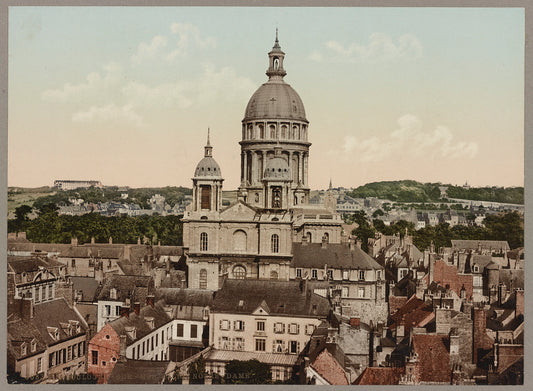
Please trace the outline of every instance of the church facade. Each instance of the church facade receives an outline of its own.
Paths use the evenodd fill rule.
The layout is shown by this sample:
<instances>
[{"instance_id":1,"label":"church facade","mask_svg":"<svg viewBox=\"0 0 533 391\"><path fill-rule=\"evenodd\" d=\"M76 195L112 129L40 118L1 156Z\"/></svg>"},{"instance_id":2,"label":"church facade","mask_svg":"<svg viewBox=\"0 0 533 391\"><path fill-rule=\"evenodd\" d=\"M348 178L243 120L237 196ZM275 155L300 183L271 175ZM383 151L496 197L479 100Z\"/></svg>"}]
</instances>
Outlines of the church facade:
<instances>
[{"instance_id":1,"label":"church facade","mask_svg":"<svg viewBox=\"0 0 533 391\"><path fill-rule=\"evenodd\" d=\"M342 239L342 218L333 208L309 203L309 152L311 144L308 140L309 126L303 103L297 92L285 81L284 54L276 37L275 43L268 56L267 82L260 86L249 100L242 123L240 185L238 189L238 201L222 209L222 189L223 179L221 169L215 159L208 134L207 144L204 148L204 156L197 165L193 179L193 200L183 216L183 243L186 250L189 288L216 290L220 289L225 279L245 279L286 281L304 278L319 279L318 275L298 276L293 262L295 246L310 244L325 246L329 244L340 246ZM360 267L378 269L383 268L359 249L350 247L347 256L351 259L366 258L363 267L348 259L342 264L354 270ZM320 273L324 282L328 281L328 273ZM378 274L373 271L366 274L374 279ZM356 251L360 256L354 258L349 252ZM325 263L321 269L328 269ZM316 268L316 258L312 263Z\"/></svg>"}]
</instances>

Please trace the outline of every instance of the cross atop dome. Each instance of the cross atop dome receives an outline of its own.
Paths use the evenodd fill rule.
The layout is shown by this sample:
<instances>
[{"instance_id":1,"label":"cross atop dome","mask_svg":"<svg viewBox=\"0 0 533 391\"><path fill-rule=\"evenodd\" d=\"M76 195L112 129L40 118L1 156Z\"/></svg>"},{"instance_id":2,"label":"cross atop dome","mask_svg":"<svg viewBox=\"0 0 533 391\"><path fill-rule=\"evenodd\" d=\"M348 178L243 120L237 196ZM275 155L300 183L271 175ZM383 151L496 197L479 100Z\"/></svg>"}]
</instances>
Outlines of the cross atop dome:
<instances>
[{"instance_id":1,"label":"cross atop dome","mask_svg":"<svg viewBox=\"0 0 533 391\"><path fill-rule=\"evenodd\" d=\"M278 38L278 30L276 27L276 36L274 45L271 51L268 53L269 57L269 67L266 72L266 75L269 76L269 81L283 81L283 77L286 75L286 71L283 68L283 62L285 54L281 49Z\"/></svg>"}]
</instances>

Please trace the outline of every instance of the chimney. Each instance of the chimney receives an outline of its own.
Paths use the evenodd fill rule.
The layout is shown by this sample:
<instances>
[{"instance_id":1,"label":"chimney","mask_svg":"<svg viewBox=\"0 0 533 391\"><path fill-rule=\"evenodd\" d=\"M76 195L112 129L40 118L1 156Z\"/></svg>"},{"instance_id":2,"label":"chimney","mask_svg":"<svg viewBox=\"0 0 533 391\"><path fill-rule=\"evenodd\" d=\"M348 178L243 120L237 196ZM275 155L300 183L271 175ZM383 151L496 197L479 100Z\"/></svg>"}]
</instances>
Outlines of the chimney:
<instances>
[{"instance_id":1,"label":"chimney","mask_svg":"<svg viewBox=\"0 0 533 391\"><path fill-rule=\"evenodd\" d=\"M135 302L133 308L134 308L134 312L138 317L140 313L140 304L139 302Z\"/></svg>"},{"instance_id":2,"label":"chimney","mask_svg":"<svg viewBox=\"0 0 533 391\"><path fill-rule=\"evenodd\" d=\"M124 317L129 318L129 313L130 309L129 306L126 305L126 303L123 303L120 308L120 317Z\"/></svg>"},{"instance_id":3,"label":"chimney","mask_svg":"<svg viewBox=\"0 0 533 391\"><path fill-rule=\"evenodd\" d=\"M141 245L141 238L139 237L138 236L137 245Z\"/></svg>"},{"instance_id":4,"label":"chimney","mask_svg":"<svg viewBox=\"0 0 533 391\"><path fill-rule=\"evenodd\" d=\"M112 237L109 237L109 244L113 244L113 242Z\"/></svg>"},{"instance_id":5,"label":"chimney","mask_svg":"<svg viewBox=\"0 0 533 391\"><path fill-rule=\"evenodd\" d=\"M146 305L148 305L152 307L153 309L154 305L155 297L154 295L147 295L146 298Z\"/></svg>"},{"instance_id":6,"label":"chimney","mask_svg":"<svg viewBox=\"0 0 533 391\"><path fill-rule=\"evenodd\" d=\"M450 355L458 355L459 353L460 346L459 335L458 335L456 330L455 329L451 331L450 336Z\"/></svg>"},{"instance_id":7,"label":"chimney","mask_svg":"<svg viewBox=\"0 0 533 391\"><path fill-rule=\"evenodd\" d=\"M123 361L122 362L126 361L126 342L127 338L126 335L122 334L121 336L120 334L119 351L119 361Z\"/></svg>"},{"instance_id":8,"label":"chimney","mask_svg":"<svg viewBox=\"0 0 533 391\"><path fill-rule=\"evenodd\" d=\"M360 318L352 317L350 319L350 326L355 327L360 327Z\"/></svg>"},{"instance_id":9,"label":"chimney","mask_svg":"<svg viewBox=\"0 0 533 391\"><path fill-rule=\"evenodd\" d=\"M304 294L306 293L307 289L307 279L305 278L301 280L300 280L299 284L300 292Z\"/></svg>"},{"instance_id":10,"label":"chimney","mask_svg":"<svg viewBox=\"0 0 533 391\"><path fill-rule=\"evenodd\" d=\"M430 254L429 257L429 262L428 281L428 287L434 280L434 276L435 262L435 258L434 254Z\"/></svg>"},{"instance_id":11,"label":"chimney","mask_svg":"<svg viewBox=\"0 0 533 391\"><path fill-rule=\"evenodd\" d=\"M71 246L78 246L78 239L76 237L72 237L71 240Z\"/></svg>"},{"instance_id":12,"label":"chimney","mask_svg":"<svg viewBox=\"0 0 533 391\"><path fill-rule=\"evenodd\" d=\"M524 290L520 289L519 291L518 288L515 292L515 317L517 317L520 315L524 315Z\"/></svg>"},{"instance_id":13,"label":"chimney","mask_svg":"<svg viewBox=\"0 0 533 391\"><path fill-rule=\"evenodd\" d=\"M94 236L92 237L91 238L91 244L95 244L95 240Z\"/></svg>"},{"instance_id":14,"label":"chimney","mask_svg":"<svg viewBox=\"0 0 533 391\"><path fill-rule=\"evenodd\" d=\"M500 282L499 286L498 287L498 305L500 305L501 306L505 300L506 296L506 285Z\"/></svg>"},{"instance_id":15,"label":"chimney","mask_svg":"<svg viewBox=\"0 0 533 391\"><path fill-rule=\"evenodd\" d=\"M23 298L21 299L20 300L20 313L21 317L25 320L29 320L33 318L33 299Z\"/></svg>"},{"instance_id":16,"label":"chimney","mask_svg":"<svg viewBox=\"0 0 533 391\"><path fill-rule=\"evenodd\" d=\"M355 245L354 246L355 237L354 239L351 235L348 239L348 246L350 250L353 250Z\"/></svg>"},{"instance_id":17,"label":"chimney","mask_svg":"<svg viewBox=\"0 0 533 391\"><path fill-rule=\"evenodd\" d=\"M464 284L463 284L461 289L460 292L460 298L462 299L466 299L466 290Z\"/></svg>"},{"instance_id":18,"label":"chimney","mask_svg":"<svg viewBox=\"0 0 533 391\"><path fill-rule=\"evenodd\" d=\"M302 245L305 246L308 244L308 239L307 235L304 234L302 237Z\"/></svg>"},{"instance_id":19,"label":"chimney","mask_svg":"<svg viewBox=\"0 0 533 391\"><path fill-rule=\"evenodd\" d=\"M362 243L358 238L356 241L356 247L360 249L361 249Z\"/></svg>"},{"instance_id":20,"label":"chimney","mask_svg":"<svg viewBox=\"0 0 533 391\"><path fill-rule=\"evenodd\" d=\"M26 239L26 233L25 231L23 232L18 232L17 235L17 239L27 240Z\"/></svg>"}]
</instances>

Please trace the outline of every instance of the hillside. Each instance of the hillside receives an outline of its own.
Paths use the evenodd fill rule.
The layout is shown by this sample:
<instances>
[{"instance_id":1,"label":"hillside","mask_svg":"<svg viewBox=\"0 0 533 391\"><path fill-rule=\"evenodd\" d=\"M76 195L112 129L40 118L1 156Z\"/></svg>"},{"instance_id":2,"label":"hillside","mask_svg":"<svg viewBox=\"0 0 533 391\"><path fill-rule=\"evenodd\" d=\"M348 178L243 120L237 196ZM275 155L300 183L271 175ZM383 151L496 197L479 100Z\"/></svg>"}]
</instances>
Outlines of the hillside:
<instances>
[{"instance_id":1,"label":"hillside","mask_svg":"<svg viewBox=\"0 0 533 391\"><path fill-rule=\"evenodd\" d=\"M357 198L375 197L398 202L441 202L442 200L439 188L443 186L447 187L447 194L448 198L456 198L472 200L518 204L524 204L524 187L507 187L509 188L498 187L464 188L459 186L448 185L439 183L422 183L411 180L402 180L400 181L386 181L370 183L359 187L352 191L347 193L350 196Z\"/></svg>"}]
</instances>

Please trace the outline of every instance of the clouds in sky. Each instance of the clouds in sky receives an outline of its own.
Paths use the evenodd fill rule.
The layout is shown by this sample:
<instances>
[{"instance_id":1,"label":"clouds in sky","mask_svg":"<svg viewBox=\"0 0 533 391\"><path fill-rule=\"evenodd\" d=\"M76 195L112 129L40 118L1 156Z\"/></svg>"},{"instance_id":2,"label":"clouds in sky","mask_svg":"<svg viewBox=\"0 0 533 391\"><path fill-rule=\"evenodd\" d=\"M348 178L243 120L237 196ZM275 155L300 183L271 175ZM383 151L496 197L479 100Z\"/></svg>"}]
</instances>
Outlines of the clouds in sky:
<instances>
[{"instance_id":1,"label":"clouds in sky","mask_svg":"<svg viewBox=\"0 0 533 391\"><path fill-rule=\"evenodd\" d=\"M367 43L352 42L351 44L344 45L336 41L329 41L324 44L324 50L311 53L310 58L315 61L320 62L324 61L343 62L370 62L368 63L402 61L418 59L422 56L423 50L422 44L418 38L411 34L404 34L400 36L395 40L387 34L383 33L372 33Z\"/></svg>"},{"instance_id":2,"label":"clouds in sky","mask_svg":"<svg viewBox=\"0 0 533 391\"><path fill-rule=\"evenodd\" d=\"M173 23L170 27L170 36L156 35L149 41L140 43L135 54L122 64L111 62L100 70L89 73L83 82L75 83L67 82L60 88L45 90L41 95L42 100L49 103L69 103L77 106L71 117L73 122L78 124L97 123L108 121L141 127L148 124L149 119L143 117L147 112L146 108L166 108L173 107L185 109L195 105L202 105L217 101L250 95L256 86L250 79L237 75L232 67L217 67L209 63L202 64L194 69L195 74L181 77L177 74L174 79L158 83L154 80L146 81L137 66L143 62L153 59L170 61L185 54L193 47L204 49L213 47L217 44L214 38L202 35L197 27L191 24Z\"/></svg>"},{"instance_id":3,"label":"clouds in sky","mask_svg":"<svg viewBox=\"0 0 533 391\"><path fill-rule=\"evenodd\" d=\"M130 58L134 64L138 64L148 60L162 60L171 61L181 56L186 55L188 50L193 47L197 47L203 49L216 47L216 38L209 36L203 36L199 30L195 25L188 23L173 23L170 27L170 34L168 37L164 35L155 35L150 42L142 42L138 45L137 52Z\"/></svg>"},{"instance_id":4,"label":"clouds in sky","mask_svg":"<svg viewBox=\"0 0 533 391\"><path fill-rule=\"evenodd\" d=\"M340 154L346 159L355 159L363 163L379 162L389 158L411 157L425 160L430 159L473 159L478 153L478 144L470 141L458 141L447 127L440 125L431 131L425 131L419 118L411 114L406 114L398 119L398 128L383 138L375 136L365 139L359 139L352 135L346 135L341 150L330 151L335 155Z\"/></svg>"}]
</instances>

